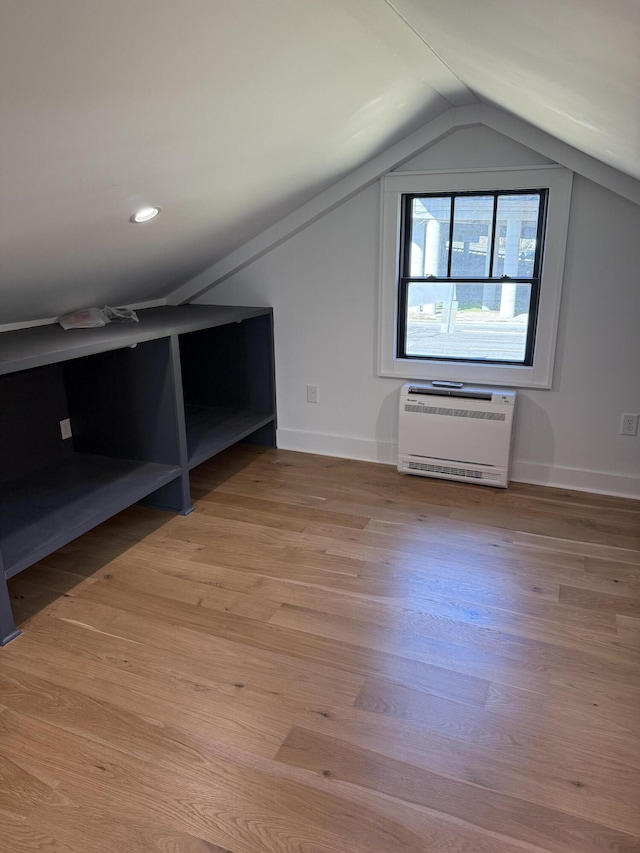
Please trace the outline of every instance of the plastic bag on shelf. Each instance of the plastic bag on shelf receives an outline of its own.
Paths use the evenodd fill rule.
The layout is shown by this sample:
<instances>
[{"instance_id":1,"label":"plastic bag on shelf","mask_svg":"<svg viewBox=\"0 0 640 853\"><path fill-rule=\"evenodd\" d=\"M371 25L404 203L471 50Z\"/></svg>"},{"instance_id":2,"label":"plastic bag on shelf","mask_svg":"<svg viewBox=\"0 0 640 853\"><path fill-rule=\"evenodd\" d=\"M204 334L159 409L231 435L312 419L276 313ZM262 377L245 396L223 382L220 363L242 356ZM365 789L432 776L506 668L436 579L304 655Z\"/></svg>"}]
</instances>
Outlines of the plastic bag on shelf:
<instances>
[{"instance_id":1,"label":"plastic bag on shelf","mask_svg":"<svg viewBox=\"0 0 640 853\"><path fill-rule=\"evenodd\" d=\"M65 330L72 329L97 328L107 325L110 321L101 309L93 307L93 308L82 309L62 316L58 318L58 322Z\"/></svg>"},{"instance_id":2,"label":"plastic bag on shelf","mask_svg":"<svg viewBox=\"0 0 640 853\"><path fill-rule=\"evenodd\" d=\"M118 308L114 308L105 305L103 311L104 314L107 319L107 322L124 323L130 323L139 322L138 316L134 310L120 307Z\"/></svg>"},{"instance_id":3,"label":"plastic bag on shelf","mask_svg":"<svg viewBox=\"0 0 640 853\"><path fill-rule=\"evenodd\" d=\"M109 306L105 306L101 309L95 307L83 309L62 316L57 320L63 329L77 329L96 328L103 327L110 323L134 323L139 322L138 316L134 310L126 308L113 308Z\"/></svg>"}]
</instances>

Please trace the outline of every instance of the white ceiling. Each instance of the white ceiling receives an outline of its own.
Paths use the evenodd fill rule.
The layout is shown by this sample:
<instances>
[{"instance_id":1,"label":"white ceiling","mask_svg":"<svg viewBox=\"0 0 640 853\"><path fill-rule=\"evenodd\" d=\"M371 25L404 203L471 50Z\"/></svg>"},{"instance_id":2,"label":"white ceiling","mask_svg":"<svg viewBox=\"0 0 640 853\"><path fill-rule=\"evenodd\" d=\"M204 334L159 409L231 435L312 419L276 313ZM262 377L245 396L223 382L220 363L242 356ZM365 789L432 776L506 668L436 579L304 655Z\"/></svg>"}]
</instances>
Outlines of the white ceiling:
<instances>
[{"instance_id":1,"label":"white ceiling","mask_svg":"<svg viewBox=\"0 0 640 853\"><path fill-rule=\"evenodd\" d=\"M563 141L621 171L640 179L640 0L481 0L389 0L389 5L395 8L482 101L496 104Z\"/></svg>"},{"instance_id":2,"label":"white ceiling","mask_svg":"<svg viewBox=\"0 0 640 853\"><path fill-rule=\"evenodd\" d=\"M180 0L0 0L0 324L53 316L80 306L138 302L162 297L333 182L438 114L480 99L497 104L568 143L629 174L640 177L639 24L640 4L635 0L447 0ZM163 211L156 221L135 227L128 218L139 205L159 204Z\"/></svg>"}]
</instances>

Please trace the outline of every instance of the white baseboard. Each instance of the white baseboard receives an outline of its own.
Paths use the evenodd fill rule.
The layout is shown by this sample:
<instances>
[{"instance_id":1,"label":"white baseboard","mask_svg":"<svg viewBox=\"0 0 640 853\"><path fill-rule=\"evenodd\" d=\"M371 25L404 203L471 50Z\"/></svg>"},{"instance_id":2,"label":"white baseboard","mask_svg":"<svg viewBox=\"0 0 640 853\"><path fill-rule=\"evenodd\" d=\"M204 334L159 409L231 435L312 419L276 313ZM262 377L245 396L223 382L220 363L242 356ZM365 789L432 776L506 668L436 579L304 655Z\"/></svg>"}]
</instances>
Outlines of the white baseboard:
<instances>
[{"instance_id":1,"label":"white baseboard","mask_svg":"<svg viewBox=\"0 0 640 853\"><path fill-rule=\"evenodd\" d=\"M550 466L518 460L513 460L511 476L514 481L522 482L628 498L640 499L640 476L617 474L556 466Z\"/></svg>"},{"instance_id":2,"label":"white baseboard","mask_svg":"<svg viewBox=\"0 0 640 853\"><path fill-rule=\"evenodd\" d=\"M377 442L373 440L340 435L319 433L299 430L277 429L277 444L279 448L335 457L397 465L397 445L392 442Z\"/></svg>"},{"instance_id":3,"label":"white baseboard","mask_svg":"<svg viewBox=\"0 0 640 853\"><path fill-rule=\"evenodd\" d=\"M640 477L636 476L544 465L525 461L513 460L511 477L513 481L622 497L640 499ZM393 442L386 442L340 435L288 429L277 429L277 447L284 449L329 456L397 465L397 445Z\"/></svg>"}]
</instances>

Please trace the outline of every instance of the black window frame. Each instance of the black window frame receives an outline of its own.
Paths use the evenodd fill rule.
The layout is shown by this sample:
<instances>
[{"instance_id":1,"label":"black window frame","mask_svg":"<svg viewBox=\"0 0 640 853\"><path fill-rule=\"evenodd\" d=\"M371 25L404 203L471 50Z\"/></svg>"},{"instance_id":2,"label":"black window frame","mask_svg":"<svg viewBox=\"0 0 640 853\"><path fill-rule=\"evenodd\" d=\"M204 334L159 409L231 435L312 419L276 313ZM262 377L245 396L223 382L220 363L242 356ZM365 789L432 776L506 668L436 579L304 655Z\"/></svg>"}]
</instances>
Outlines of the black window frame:
<instances>
[{"instance_id":1,"label":"black window frame","mask_svg":"<svg viewBox=\"0 0 640 853\"><path fill-rule=\"evenodd\" d=\"M529 367L533 365L538 312L540 300L540 288L549 198L549 188L539 187L535 188L477 190L401 193L401 204L397 326L397 358L424 361L450 361L458 363L491 364ZM482 358L447 357L410 354L406 353L407 313L407 294L411 283L471 284L475 283L490 284L503 284L507 282L530 285L529 317L523 361ZM510 195L538 195L540 199L532 277L494 276L479 277L451 276L453 249L453 234L455 223L455 198L473 196L494 197L490 242L490 271L493 272L498 203L498 198ZM448 243L447 276L436 276L418 277L408 275L411 255L412 217L413 200L423 198L449 198L451 202Z\"/></svg>"}]
</instances>

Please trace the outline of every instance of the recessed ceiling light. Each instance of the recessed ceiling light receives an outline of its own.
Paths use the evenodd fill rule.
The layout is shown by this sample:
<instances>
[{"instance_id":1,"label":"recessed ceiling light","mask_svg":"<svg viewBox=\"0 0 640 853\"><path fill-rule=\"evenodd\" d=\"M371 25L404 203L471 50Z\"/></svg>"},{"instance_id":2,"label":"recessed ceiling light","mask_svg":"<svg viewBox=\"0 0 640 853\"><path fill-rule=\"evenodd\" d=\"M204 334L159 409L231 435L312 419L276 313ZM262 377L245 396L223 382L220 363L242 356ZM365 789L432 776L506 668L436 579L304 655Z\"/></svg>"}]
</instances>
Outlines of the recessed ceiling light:
<instances>
[{"instance_id":1,"label":"recessed ceiling light","mask_svg":"<svg viewBox=\"0 0 640 853\"><path fill-rule=\"evenodd\" d=\"M141 223L146 222L156 217L160 213L160 208L156 207L145 207L136 212L130 219L131 222L136 223Z\"/></svg>"}]
</instances>

